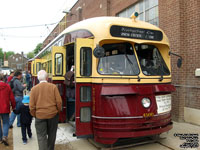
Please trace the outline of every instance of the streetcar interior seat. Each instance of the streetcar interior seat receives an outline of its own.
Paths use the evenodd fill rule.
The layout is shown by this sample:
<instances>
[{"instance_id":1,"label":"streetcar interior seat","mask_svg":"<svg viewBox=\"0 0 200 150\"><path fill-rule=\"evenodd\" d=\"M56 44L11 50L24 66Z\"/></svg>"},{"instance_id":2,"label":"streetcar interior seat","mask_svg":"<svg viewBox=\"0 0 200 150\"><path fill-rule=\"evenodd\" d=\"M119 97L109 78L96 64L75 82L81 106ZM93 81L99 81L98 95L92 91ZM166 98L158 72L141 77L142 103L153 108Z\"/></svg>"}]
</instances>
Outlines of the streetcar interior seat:
<instances>
[{"instance_id":1,"label":"streetcar interior seat","mask_svg":"<svg viewBox=\"0 0 200 150\"><path fill-rule=\"evenodd\" d=\"M146 59L141 59L140 64L141 62L141 66L145 67L146 65Z\"/></svg>"}]
</instances>

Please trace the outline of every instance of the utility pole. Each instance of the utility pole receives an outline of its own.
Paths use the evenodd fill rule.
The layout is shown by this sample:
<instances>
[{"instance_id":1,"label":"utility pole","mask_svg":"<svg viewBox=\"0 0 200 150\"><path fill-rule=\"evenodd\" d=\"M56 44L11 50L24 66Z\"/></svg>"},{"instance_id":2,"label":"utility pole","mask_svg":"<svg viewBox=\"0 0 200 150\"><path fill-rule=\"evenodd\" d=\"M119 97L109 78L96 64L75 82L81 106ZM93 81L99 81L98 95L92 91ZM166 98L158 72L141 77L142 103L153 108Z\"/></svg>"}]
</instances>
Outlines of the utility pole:
<instances>
[{"instance_id":1,"label":"utility pole","mask_svg":"<svg viewBox=\"0 0 200 150\"><path fill-rule=\"evenodd\" d=\"M22 71L24 71L24 59L23 52L21 52L22 58Z\"/></svg>"}]
</instances>

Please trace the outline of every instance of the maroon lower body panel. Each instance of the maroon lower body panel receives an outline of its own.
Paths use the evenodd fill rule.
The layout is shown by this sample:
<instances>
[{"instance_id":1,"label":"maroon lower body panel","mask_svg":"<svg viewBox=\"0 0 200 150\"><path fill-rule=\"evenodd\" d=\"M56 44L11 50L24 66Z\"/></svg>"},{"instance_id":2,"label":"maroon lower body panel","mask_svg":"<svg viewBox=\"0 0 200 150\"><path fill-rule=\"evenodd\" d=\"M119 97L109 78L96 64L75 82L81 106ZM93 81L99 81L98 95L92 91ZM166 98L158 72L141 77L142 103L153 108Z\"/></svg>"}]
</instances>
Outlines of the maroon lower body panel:
<instances>
[{"instance_id":1,"label":"maroon lower body panel","mask_svg":"<svg viewBox=\"0 0 200 150\"><path fill-rule=\"evenodd\" d=\"M63 105L62 110L59 114L59 122L64 123L62 122L66 122L66 95L65 97L66 93L66 88L63 82L64 81L54 81L56 80L52 81L52 83L57 85L60 95L62 99L62 107Z\"/></svg>"},{"instance_id":2,"label":"maroon lower body panel","mask_svg":"<svg viewBox=\"0 0 200 150\"><path fill-rule=\"evenodd\" d=\"M172 127L172 123L170 118L170 114L169 113L164 115L149 118L145 118L123 119L109 119L97 118L93 117L93 125L95 141L105 144L114 144L118 139L123 138L128 138L141 137L155 135L160 134L168 131L173 128Z\"/></svg>"}]
</instances>

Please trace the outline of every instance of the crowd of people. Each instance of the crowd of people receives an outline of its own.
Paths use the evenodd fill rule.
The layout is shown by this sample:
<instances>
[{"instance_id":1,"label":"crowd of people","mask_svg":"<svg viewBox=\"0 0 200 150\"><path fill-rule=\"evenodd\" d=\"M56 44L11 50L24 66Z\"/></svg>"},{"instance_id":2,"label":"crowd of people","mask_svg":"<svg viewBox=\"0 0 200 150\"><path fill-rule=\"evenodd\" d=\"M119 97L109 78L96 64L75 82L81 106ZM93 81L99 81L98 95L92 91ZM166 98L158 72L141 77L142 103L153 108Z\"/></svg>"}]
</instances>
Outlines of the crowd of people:
<instances>
[{"instance_id":1,"label":"crowd of people","mask_svg":"<svg viewBox=\"0 0 200 150\"><path fill-rule=\"evenodd\" d=\"M33 117L35 118L35 125L38 142L39 150L54 150L57 129L58 125L59 115L58 115L61 110L62 106L62 100L60 94L56 85L47 82L48 80L48 75L45 70L40 70L37 76L40 83L33 87L32 86L31 75L27 70L26 75L23 76L21 71L10 72L10 76L6 77L2 74L0 74L0 143L6 145L4 146L9 146L8 139L9 128L13 128L13 122L17 116L17 127L21 127L22 139L23 145L28 143L27 134L30 140L32 137L31 125ZM24 92L25 88L30 93L24 96Z\"/></svg>"}]
</instances>

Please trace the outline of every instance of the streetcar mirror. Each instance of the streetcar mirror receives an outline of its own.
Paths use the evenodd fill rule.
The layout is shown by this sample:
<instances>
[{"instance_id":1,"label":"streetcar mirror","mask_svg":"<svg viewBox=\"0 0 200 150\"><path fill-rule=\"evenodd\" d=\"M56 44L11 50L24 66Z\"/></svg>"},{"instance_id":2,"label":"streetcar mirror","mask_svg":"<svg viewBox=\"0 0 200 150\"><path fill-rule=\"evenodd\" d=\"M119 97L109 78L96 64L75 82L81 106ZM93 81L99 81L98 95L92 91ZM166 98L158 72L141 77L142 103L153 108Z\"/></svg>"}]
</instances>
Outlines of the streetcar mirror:
<instances>
[{"instance_id":1,"label":"streetcar mirror","mask_svg":"<svg viewBox=\"0 0 200 150\"><path fill-rule=\"evenodd\" d=\"M169 55L173 55L179 57L179 59L177 61L177 66L179 69L182 65L182 57L179 55L170 51L169 54Z\"/></svg>"},{"instance_id":2,"label":"streetcar mirror","mask_svg":"<svg viewBox=\"0 0 200 150\"><path fill-rule=\"evenodd\" d=\"M182 59L180 57L177 61L177 66L179 69L182 65Z\"/></svg>"},{"instance_id":3,"label":"streetcar mirror","mask_svg":"<svg viewBox=\"0 0 200 150\"><path fill-rule=\"evenodd\" d=\"M93 53L96 58L100 58L105 56L105 49L102 47L98 46L95 48Z\"/></svg>"}]
</instances>

